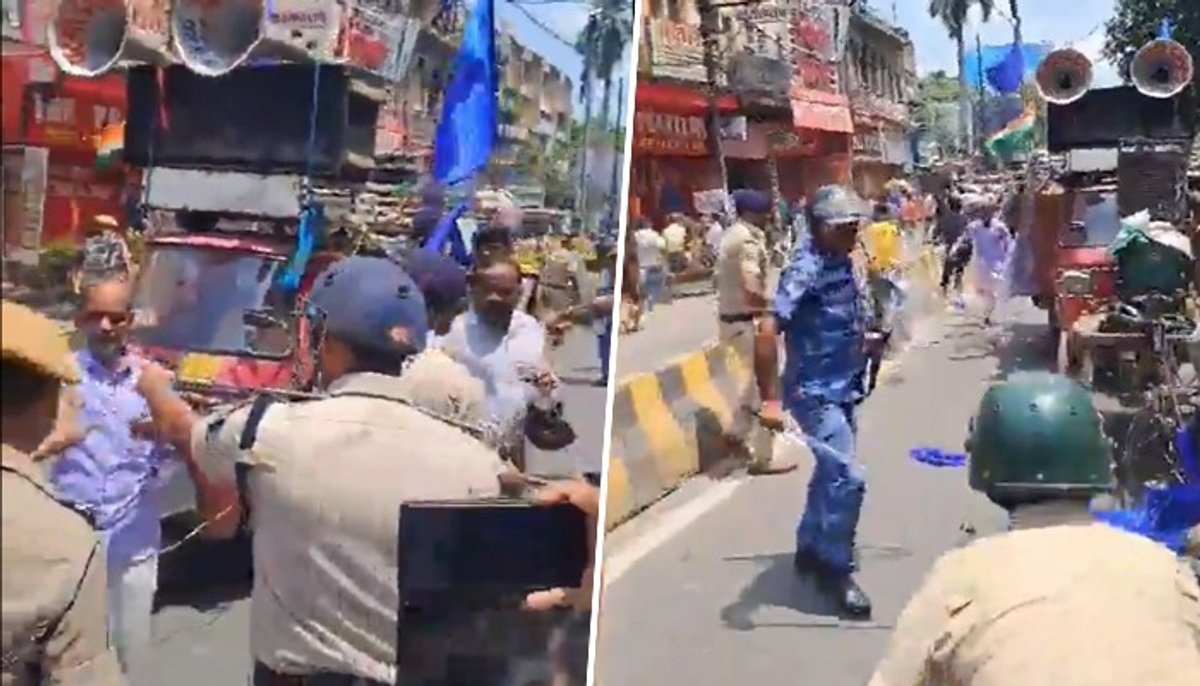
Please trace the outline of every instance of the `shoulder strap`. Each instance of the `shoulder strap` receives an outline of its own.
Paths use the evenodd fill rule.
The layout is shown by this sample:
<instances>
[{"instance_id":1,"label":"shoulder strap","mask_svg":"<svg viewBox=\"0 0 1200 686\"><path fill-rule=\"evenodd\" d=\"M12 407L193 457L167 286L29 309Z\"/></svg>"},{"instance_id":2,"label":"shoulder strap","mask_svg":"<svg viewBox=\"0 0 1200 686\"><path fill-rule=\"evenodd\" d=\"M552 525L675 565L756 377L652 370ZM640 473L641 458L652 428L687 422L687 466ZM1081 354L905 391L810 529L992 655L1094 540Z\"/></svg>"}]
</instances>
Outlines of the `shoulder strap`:
<instances>
[{"instance_id":1,"label":"shoulder strap","mask_svg":"<svg viewBox=\"0 0 1200 686\"><path fill-rule=\"evenodd\" d=\"M253 448L257 440L259 427L266 414L267 410L275 403L275 398L267 393L256 397L251 406L239 440L238 449L244 451ZM239 527L244 527L249 524L250 504L248 496L249 480L251 466L239 460L234 464L235 476L235 484L237 489L241 513Z\"/></svg>"}]
</instances>

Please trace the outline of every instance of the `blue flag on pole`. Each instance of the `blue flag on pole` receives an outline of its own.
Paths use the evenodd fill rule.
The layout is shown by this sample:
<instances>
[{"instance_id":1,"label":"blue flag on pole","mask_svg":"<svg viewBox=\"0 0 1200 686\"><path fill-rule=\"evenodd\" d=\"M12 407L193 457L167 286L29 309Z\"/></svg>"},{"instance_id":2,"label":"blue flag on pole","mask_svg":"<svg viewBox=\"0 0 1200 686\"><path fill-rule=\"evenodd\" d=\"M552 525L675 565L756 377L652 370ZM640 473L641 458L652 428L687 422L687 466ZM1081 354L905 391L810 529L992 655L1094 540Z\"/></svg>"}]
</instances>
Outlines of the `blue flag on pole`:
<instances>
[{"instance_id":1,"label":"blue flag on pole","mask_svg":"<svg viewBox=\"0 0 1200 686\"><path fill-rule=\"evenodd\" d=\"M1021 46L1014 43L1001 61L985 69L987 83L999 94L1010 94L1019 92L1024 78L1024 54Z\"/></svg>"},{"instance_id":2,"label":"blue flag on pole","mask_svg":"<svg viewBox=\"0 0 1200 686\"><path fill-rule=\"evenodd\" d=\"M423 247L433 252L442 253L445 247L449 246L451 257L460 264L468 268L471 264L472 258L457 224L458 220L466 213L467 203L461 203L450 212L442 216L438 224Z\"/></svg>"},{"instance_id":3,"label":"blue flag on pole","mask_svg":"<svg viewBox=\"0 0 1200 686\"><path fill-rule=\"evenodd\" d=\"M443 107L436 133L433 157L435 180L447 188L473 178L489 161L496 138L497 112L494 25L494 0L468 0L469 15L464 26L461 45L454 63L452 80L444 92Z\"/></svg>"}]
</instances>

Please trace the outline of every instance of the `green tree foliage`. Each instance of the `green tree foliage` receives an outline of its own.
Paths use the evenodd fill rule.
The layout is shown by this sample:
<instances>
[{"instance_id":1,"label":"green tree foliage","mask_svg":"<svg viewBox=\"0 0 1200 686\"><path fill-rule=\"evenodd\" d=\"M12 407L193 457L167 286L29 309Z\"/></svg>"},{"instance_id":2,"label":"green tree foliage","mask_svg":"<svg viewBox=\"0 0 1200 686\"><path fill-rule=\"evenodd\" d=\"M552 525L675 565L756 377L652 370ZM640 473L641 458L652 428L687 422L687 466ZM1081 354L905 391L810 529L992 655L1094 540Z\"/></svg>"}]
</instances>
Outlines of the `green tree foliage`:
<instances>
[{"instance_id":1,"label":"green tree foliage","mask_svg":"<svg viewBox=\"0 0 1200 686\"><path fill-rule=\"evenodd\" d=\"M1170 20L1173 26L1172 38L1189 48L1196 64L1200 67L1200 3L1195 0L1117 0L1114 16L1106 23L1107 38L1104 51L1104 56L1119 65L1122 74L1127 76L1129 62L1138 49L1157 37L1161 22L1165 19ZM1200 78L1195 82L1200 86Z\"/></svg>"}]
</instances>

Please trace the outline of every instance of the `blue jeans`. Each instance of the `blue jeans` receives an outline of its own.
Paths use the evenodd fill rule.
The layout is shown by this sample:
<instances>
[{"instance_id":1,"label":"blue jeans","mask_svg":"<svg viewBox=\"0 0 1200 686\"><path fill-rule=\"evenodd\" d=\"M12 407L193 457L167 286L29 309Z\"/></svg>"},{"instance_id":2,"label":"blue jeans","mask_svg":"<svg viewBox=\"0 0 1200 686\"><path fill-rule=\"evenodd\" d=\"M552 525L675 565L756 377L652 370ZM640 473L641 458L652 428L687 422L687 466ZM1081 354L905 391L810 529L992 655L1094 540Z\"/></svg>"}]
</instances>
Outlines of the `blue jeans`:
<instances>
[{"instance_id":1,"label":"blue jeans","mask_svg":"<svg viewBox=\"0 0 1200 686\"><path fill-rule=\"evenodd\" d=\"M661 300L662 290L665 283L665 269L660 266L642 268L641 278L642 285L642 309L645 314L652 311L655 303Z\"/></svg>"},{"instance_id":2,"label":"blue jeans","mask_svg":"<svg viewBox=\"0 0 1200 686\"><path fill-rule=\"evenodd\" d=\"M809 482L805 508L796 533L797 549L810 551L833 570L849 573L855 570L854 551L855 534L865 495L865 481L861 466L854 461L857 425L853 404L841 404L818 399L802 399L788 408L805 434L806 440L814 456L815 466Z\"/></svg>"},{"instance_id":3,"label":"blue jeans","mask_svg":"<svg viewBox=\"0 0 1200 686\"><path fill-rule=\"evenodd\" d=\"M608 381L609 373L610 352L612 339L612 328L610 324L603 332L597 332L598 353L600 358L601 379Z\"/></svg>"}]
</instances>

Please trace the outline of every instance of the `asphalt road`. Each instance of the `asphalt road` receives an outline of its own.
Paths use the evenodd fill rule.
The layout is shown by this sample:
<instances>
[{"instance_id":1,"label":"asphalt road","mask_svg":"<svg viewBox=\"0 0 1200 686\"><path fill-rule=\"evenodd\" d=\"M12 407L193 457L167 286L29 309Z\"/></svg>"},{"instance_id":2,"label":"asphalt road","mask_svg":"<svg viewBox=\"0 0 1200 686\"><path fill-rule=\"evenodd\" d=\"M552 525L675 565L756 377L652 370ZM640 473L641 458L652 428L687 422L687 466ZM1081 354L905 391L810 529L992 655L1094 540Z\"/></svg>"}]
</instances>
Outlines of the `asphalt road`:
<instances>
[{"instance_id":1,"label":"asphalt road","mask_svg":"<svg viewBox=\"0 0 1200 686\"><path fill-rule=\"evenodd\" d=\"M147 652L145 663L135 666L131 675L132 686L222 686L247 683L252 663L249 651L249 618L248 583L241 582L218 588L174 588L162 595L154 623L155 648ZM578 442L562 453L549 454L534 450L529 453L530 471L544 474L570 474L598 469L601 462L606 396L604 387L595 385L599 372L595 338L586 328L569 333L564 345L553 352L553 361L564 382L563 396L568 419L573 422L579 437ZM180 550L166 555L177 556L172 560L164 559L164 567L185 567L191 570L214 568L223 548L215 546L208 549Z\"/></svg>"},{"instance_id":2,"label":"asphalt road","mask_svg":"<svg viewBox=\"0 0 1200 686\"><path fill-rule=\"evenodd\" d=\"M937 312L918 343L901 356L898 374L869 399L861 413L859 454L868 469L868 494L860 528L861 582L875 601L873 622L847 623L834 618L828 605L790 571L795 529L812 463L805 449L789 448L802 462L795 474L753 479L738 475L722 481L695 479L657 506L607 536L605 543L605 577L597 662L597 683L606 686L752 683L758 686L791 686L799 682L832 686L861 686L868 681L900 610L937 555L967 540L964 522L981 534L1002 529L1003 513L967 487L963 470L933 468L911 461L910 448L929 445L960 453L970 416L988 382L1013 372L1041 366L1049 355L1042 314L1014 302L1005 314L1011 321L989 332L957 314ZM698 333L701 323L687 325ZM622 342L621 357L630 349Z\"/></svg>"},{"instance_id":3,"label":"asphalt road","mask_svg":"<svg viewBox=\"0 0 1200 686\"><path fill-rule=\"evenodd\" d=\"M705 344L716 339L718 332L715 295L708 294L701 296L678 298L670 303L659 306L646 316L641 330L620 336L615 368L617 381L634 374L654 371L675 358L699 349Z\"/></svg>"}]
</instances>

